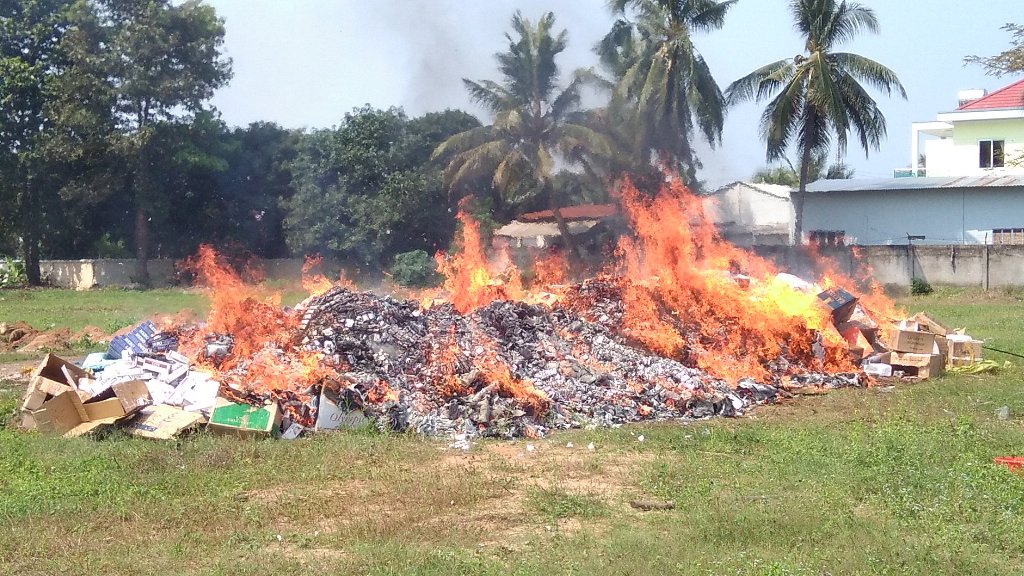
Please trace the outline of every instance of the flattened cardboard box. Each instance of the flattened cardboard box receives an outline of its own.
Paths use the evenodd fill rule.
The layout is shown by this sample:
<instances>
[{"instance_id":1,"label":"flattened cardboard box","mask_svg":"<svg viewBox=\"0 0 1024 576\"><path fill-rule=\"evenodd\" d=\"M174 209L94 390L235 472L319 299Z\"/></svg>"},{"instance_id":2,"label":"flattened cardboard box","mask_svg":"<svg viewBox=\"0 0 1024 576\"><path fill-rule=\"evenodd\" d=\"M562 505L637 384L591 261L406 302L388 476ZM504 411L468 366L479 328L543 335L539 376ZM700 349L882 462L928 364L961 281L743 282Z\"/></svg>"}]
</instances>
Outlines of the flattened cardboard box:
<instances>
[{"instance_id":1,"label":"flattened cardboard box","mask_svg":"<svg viewBox=\"0 0 1024 576\"><path fill-rule=\"evenodd\" d=\"M172 406L164 405L157 405L142 409L138 415L127 423L124 428L130 435L146 438L162 440L170 440L182 432L202 422L203 418L200 414L186 411Z\"/></svg>"},{"instance_id":2,"label":"flattened cardboard box","mask_svg":"<svg viewBox=\"0 0 1024 576\"><path fill-rule=\"evenodd\" d=\"M266 406L254 406L231 402L222 398L218 398L207 426L211 431L244 437L259 437L275 435L280 427L282 417L279 407L276 402Z\"/></svg>"}]
</instances>

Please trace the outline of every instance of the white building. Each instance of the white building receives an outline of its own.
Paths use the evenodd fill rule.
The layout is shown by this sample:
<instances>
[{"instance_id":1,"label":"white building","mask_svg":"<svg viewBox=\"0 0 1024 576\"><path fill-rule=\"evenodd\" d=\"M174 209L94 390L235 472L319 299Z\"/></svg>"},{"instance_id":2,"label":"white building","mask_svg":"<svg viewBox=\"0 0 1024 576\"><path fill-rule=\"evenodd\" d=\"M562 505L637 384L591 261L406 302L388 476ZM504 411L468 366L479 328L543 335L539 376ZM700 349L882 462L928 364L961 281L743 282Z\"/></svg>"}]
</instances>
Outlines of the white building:
<instances>
[{"instance_id":1,"label":"white building","mask_svg":"<svg viewBox=\"0 0 1024 576\"><path fill-rule=\"evenodd\" d=\"M920 172L923 167L928 177L1024 174L1024 78L990 94L982 90L969 90L960 92L960 105L955 111L939 113L934 122L918 122L912 124L911 170L908 174L897 170L897 176L926 175ZM922 138L926 167L919 166Z\"/></svg>"},{"instance_id":2,"label":"white building","mask_svg":"<svg viewBox=\"0 0 1024 576\"><path fill-rule=\"evenodd\" d=\"M792 245L794 220L794 211L790 196L791 189L787 186L761 183L735 182L718 189L703 198L704 210L707 217L715 223L720 233L733 244L740 246L763 245Z\"/></svg>"},{"instance_id":3,"label":"white building","mask_svg":"<svg viewBox=\"0 0 1024 576\"><path fill-rule=\"evenodd\" d=\"M956 110L938 114L935 122L913 123L912 128L912 169L900 171L891 179L821 180L808 185L803 206L803 227L805 239L813 242L869 245L892 244L1024 244L1024 79L989 94L982 91L962 91L960 105ZM918 162L922 139L926 166L922 169Z\"/></svg>"}]
</instances>

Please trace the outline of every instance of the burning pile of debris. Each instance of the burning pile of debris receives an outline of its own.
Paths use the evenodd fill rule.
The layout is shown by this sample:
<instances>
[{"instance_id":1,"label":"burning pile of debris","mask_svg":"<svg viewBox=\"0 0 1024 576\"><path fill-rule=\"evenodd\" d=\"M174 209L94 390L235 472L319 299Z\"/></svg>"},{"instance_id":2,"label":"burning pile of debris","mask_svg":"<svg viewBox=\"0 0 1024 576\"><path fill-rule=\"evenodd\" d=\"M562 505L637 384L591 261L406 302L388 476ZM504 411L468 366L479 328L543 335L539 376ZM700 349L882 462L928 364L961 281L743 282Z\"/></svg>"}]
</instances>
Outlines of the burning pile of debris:
<instances>
[{"instance_id":1,"label":"burning pile of debris","mask_svg":"<svg viewBox=\"0 0 1024 576\"><path fill-rule=\"evenodd\" d=\"M438 256L446 280L443 293L420 294L419 302L360 292L321 277L306 282L316 293L293 309L282 308L275 299L260 299L206 247L193 262L197 276L212 288L212 311L205 325L157 326L148 322L112 342L105 358L91 357L80 368L50 355L35 372L23 406L24 425L75 436L112 424L140 436L167 437L204 422L213 430L294 438L308 430L365 425L446 437L535 437L554 429L745 414L751 407L794 394L870 384L873 376L934 376L946 362L962 362L978 350L924 315L896 324L901 316L888 300L867 292L860 300L827 277L818 285L778 272L768 263L723 242L700 215L701 203L675 184L655 200L645 201L627 186L620 199L637 235L620 243L618 265L580 283L564 283L564 273L537 279L529 290L511 265L497 267L484 253L474 221L463 216L462 252L451 258Z\"/></svg>"}]
</instances>

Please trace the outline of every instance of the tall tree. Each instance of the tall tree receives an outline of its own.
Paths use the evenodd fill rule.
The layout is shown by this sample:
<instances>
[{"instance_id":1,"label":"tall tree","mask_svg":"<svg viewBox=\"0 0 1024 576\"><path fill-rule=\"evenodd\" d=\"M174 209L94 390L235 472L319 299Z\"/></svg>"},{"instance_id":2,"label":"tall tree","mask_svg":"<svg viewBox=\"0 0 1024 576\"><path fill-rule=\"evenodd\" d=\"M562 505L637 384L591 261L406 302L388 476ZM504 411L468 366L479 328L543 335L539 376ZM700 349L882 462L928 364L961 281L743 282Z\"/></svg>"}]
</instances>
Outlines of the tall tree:
<instances>
[{"instance_id":1,"label":"tall tree","mask_svg":"<svg viewBox=\"0 0 1024 576\"><path fill-rule=\"evenodd\" d=\"M1009 74L1014 74L1024 72L1024 26L1013 23L1007 23L1001 28L1011 33L1012 37L1011 43L1012 47L994 56L980 56L974 55L965 57L965 64L977 64L983 66L987 73L997 77Z\"/></svg>"},{"instance_id":2,"label":"tall tree","mask_svg":"<svg viewBox=\"0 0 1024 576\"><path fill-rule=\"evenodd\" d=\"M444 172L445 182L452 189L483 175L491 176L493 187L512 205L522 205L536 198L542 199L552 208L563 242L570 253L575 256L576 250L561 210L563 204L560 192L552 183L557 159L570 164L580 149L608 149L606 138L590 127L570 121L570 115L579 108L583 77L577 74L563 90L558 88L559 70L555 59L567 46L567 31L554 32L555 18L549 11L534 24L517 12L512 19L513 34L506 34L509 50L496 55L503 82L463 80L472 98L487 108L493 114L493 123L456 134L436 148L433 157L450 159Z\"/></svg>"},{"instance_id":3,"label":"tall tree","mask_svg":"<svg viewBox=\"0 0 1024 576\"><path fill-rule=\"evenodd\" d=\"M282 201L285 239L291 251L298 254L320 252L375 271L382 270L395 254L416 249L434 251L443 249L451 239L455 224L454 212L455 202L446 192L442 184L439 166L429 161L430 151L453 134L478 127L480 122L464 112L452 111L430 114L411 120L399 109L380 110L365 106L347 114L338 128L314 131L299 138L295 160L290 165L293 194Z\"/></svg>"},{"instance_id":4,"label":"tall tree","mask_svg":"<svg viewBox=\"0 0 1024 576\"><path fill-rule=\"evenodd\" d=\"M663 167L679 170L688 186L697 184L696 171L701 166L692 143L697 128L712 148L721 141L726 101L707 63L694 44L693 33L714 31L722 28L727 13L737 0L611 0L609 6L619 18L597 47L602 63L616 76L617 83L613 105L633 106L639 113L636 130L642 155L648 156L654 151Z\"/></svg>"},{"instance_id":5,"label":"tall tree","mask_svg":"<svg viewBox=\"0 0 1024 576\"><path fill-rule=\"evenodd\" d=\"M41 235L48 210L56 204L57 182L45 150L46 140L53 135L53 119L47 112L47 102L59 79L62 67L59 51L61 41L69 26L68 13L72 0L2 0L0 4L0 157L4 173L0 177L0 202L4 205L5 219L18 233L29 284L40 284L39 260Z\"/></svg>"},{"instance_id":6,"label":"tall tree","mask_svg":"<svg viewBox=\"0 0 1024 576\"><path fill-rule=\"evenodd\" d=\"M198 0L189 0L179 3L168 0L95 0L106 35L100 55L112 91L115 135L113 148L119 156L124 197L133 207L135 252L137 261L136 280L144 285L149 283L148 262L150 251L150 216L157 203L156 185L165 175L153 172L150 167L156 163L150 143L157 123L190 118L202 110L214 91L231 79L230 62L221 52L225 32L223 22L211 7Z\"/></svg>"},{"instance_id":7,"label":"tall tree","mask_svg":"<svg viewBox=\"0 0 1024 576\"><path fill-rule=\"evenodd\" d=\"M889 95L895 92L906 99L906 92L894 72L877 62L857 54L834 51L837 47L863 31L877 33L880 25L873 11L859 3L833 0L791 0L790 7L798 30L805 39L805 53L766 65L731 84L727 90L728 102L770 99L761 119L761 132L767 143L767 158L769 162L784 158L790 144L795 145L800 157L799 189L794 197L795 235L802 242L802 208L814 155L828 151L835 140L839 155L845 154L849 133L853 131L867 155L873 149L877 150L886 132L885 117L863 84Z\"/></svg>"}]
</instances>

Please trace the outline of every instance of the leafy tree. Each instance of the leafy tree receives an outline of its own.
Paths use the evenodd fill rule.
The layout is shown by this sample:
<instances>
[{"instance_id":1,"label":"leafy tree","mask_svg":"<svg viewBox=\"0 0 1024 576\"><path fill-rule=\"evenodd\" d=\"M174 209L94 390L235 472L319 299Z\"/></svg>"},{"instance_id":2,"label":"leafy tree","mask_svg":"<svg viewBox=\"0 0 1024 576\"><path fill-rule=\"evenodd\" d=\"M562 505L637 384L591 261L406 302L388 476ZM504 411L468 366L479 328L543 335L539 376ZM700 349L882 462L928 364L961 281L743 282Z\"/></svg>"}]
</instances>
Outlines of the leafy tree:
<instances>
[{"instance_id":1,"label":"leafy tree","mask_svg":"<svg viewBox=\"0 0 1024 576\"><path fill-rule=\"evenodd\" d=\"M202 110L214 91L230 79L230 61L220 54L224 38L223 20L218 18L213 8L198 0L176 3L169 0L94 0L104 37L97 47L100 52L78 54L79 58L97 60L105 73L111 95L113 130L109 148L117 157L123 199L132 206L135 248L137 261L136 280L145 285L149 280L147 262L150 255L150 219L159 209L160 199L155 189L168 175L150 169L160 159L153 155L159 147L150 145L159 124L189 119Z\"/></svg>"},{"instance_id":2,"label":"leafy tree","mask_svg":"<svg viewBox=\"0 0 1024 576\"><path fill-rule=\"evenodd\" d=\"M708 32L721 29L728 11L737 0L612 0L609 5L619 18L597 47L602 62L617 78L612 110L626 106L636 109L637 114L633 116L619 112L617 120L632 124L634 154L646 162L653 150L663 167L679 170L688 185L694 186L700 162L693 150L692 140L697 129L712 147L720 142L724 121L725 99L707 63L694 44L692 36L696 32Z\"/></svg>"},{"instance_id":3,"label":"leafy tree","mask_svg":"<svg viewBox=\"0 0 1024 576\"><path fill-rule=\"evenodd\" d=\"M58 207L56 200L57 181L45 149L47 139L53 136L54 120L47 112L47 101L63 68L58 48L69 24L68 15L72 0L3 0L0 4L0 170L0 205L4 214L0 219L5 228L17 232L29 284L40 284L39 264L41 235L46 226L47 215Z\"/></svg>"},{"instance_id":4,"label":"leafy tree","mask_svg":"<svg viewBox=\"0 0 1024 576\"><path fill-rule=\"evenodd\" d=\"M225 135L227 170L219 175L216 189L220 192L212 201L210 234L220 243L229 242L243 245L260 257L269 258L287 257L288 253L283 227L284 214L280 200L290 197L292 175L289 167L295 156L300 134L267 122L256 122L245 128L237 128Z\"/></svg>"},{"instance_id":5,"label":"leafy tree","mask_svg":"<svg viewBox=\"0 0 1024 576\"><path fill-rule=\"evenodd\" d=\"M978 64L985 68L987 73L998 77L1004 75L1024 72L1024 26L1012 23L1007 23L1001 28L1011 33L1012 37L1012 47L997 55L988 57L973 55L965 58L965 64Z\"/></svg>"},{"instance_id":6,"label":"leafy tree","mask_svg":"<svg viewBox=\"0 0 1024 576\"><path fill-rule=\"evenodd\" d=\"M805 53L769 64L734 82L726 92L731 103L752 99L758 101L771 98L761 120L762 133L767 142L767 158L769 162L783 158L792 143L800 155L799 191L794 197L796 238L802 238L802 207L814 155L829 151L834 139L839 153L845 154L849 132L855 133L866 154L873 148L877 150L887 129L884 116L862 82L890 96L894 91L906 99L906 92L894 72L877 62L856 54L834 51L839 45L853 38L861 31L878 32L879 24L873 11L855 2L831 0L792 0L790 6L798 31L806 38Z\"/></svg>"},{"instance_id":7,"label":"leafy tree","mask_svg":"<svg viewBox=\"0 0 1024 576\"><path fill-rule=\"evenodd\" d=\"M608 144L604 136L584 124L572 122L569 115L580 107L580 92L585 78L577 74L564 89L559 90L556 57L566 49L567 31L554 32L555 16L550 12L543 15L535 24L517 12L512 19L513 34L506 34L509 43L508 50L496 55L503 79L501 83L489 80L475 81L464 79L464 83L472 98L487 108L493 114L493 123L456 134L437 147L433 157L449 159L444 175L446 185L453 191L486 174L505 202L519 207L535 199L543 200L553 211L563 242L571 254L575 254L575 247L560 208L564 205L559 190L552 184L557 158L569 164L579 157L580 150L608 150Z\"/></svg>"},{"instance_id":8,"label":"leafy tree","mask_svg":"<svg viewBox=\"0 0 1024 576\"><path fill-rule=\"evenodd\" d=\"M292 253L321 252L380 271L393 255L418 249L435 251L447 245L454 231L454 200L446 194L441 181L440 168L429 160L430 153L438 144L452 135L480 125L472 116L458 111L436 112L410 121L400 109L378 110L366 106L347 114L339 127L305 134L300 138L295 159L290 165L293 194L282 201L285 239Z\"/></svg>"}]
</instances>

